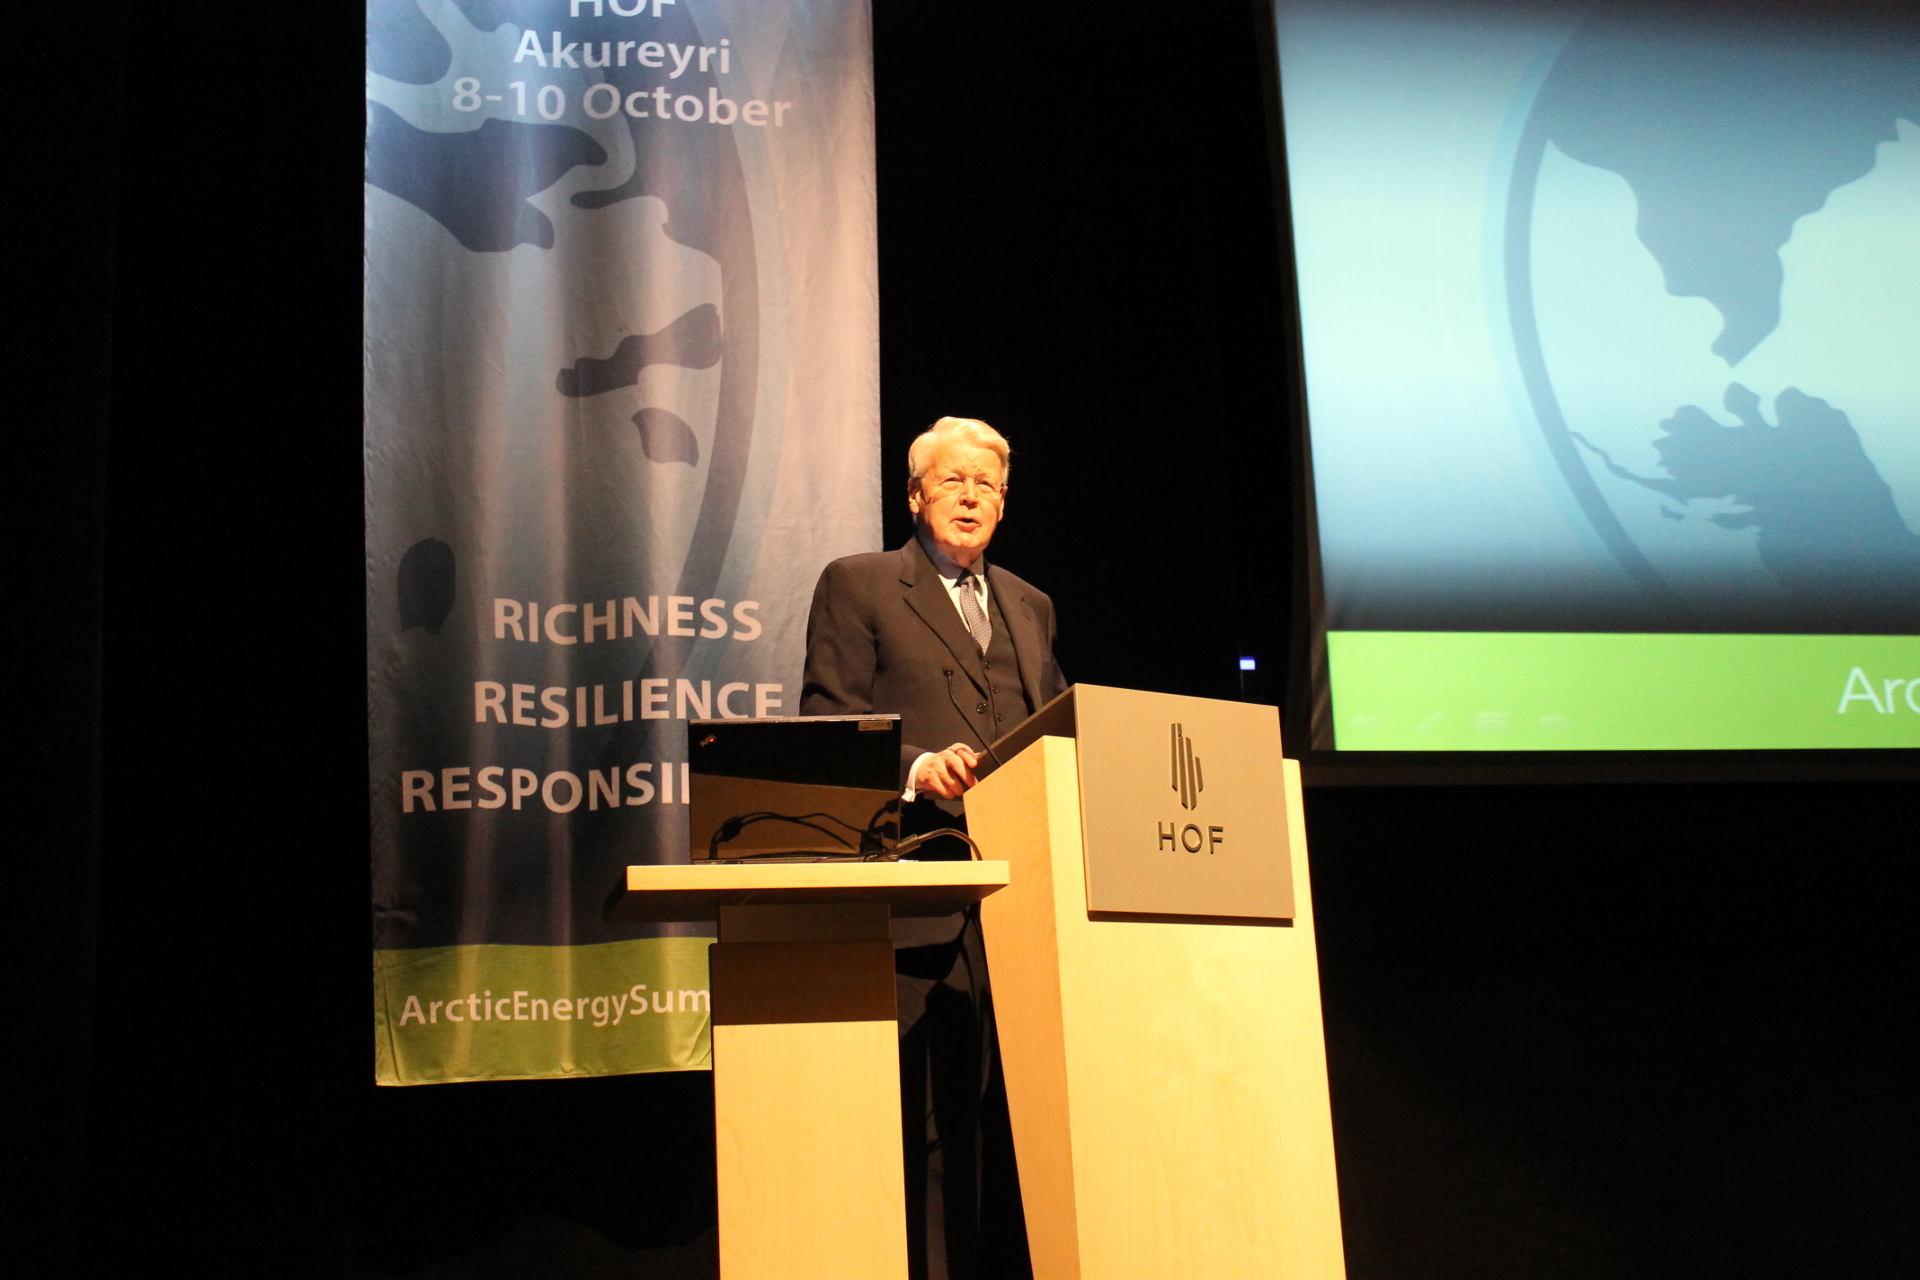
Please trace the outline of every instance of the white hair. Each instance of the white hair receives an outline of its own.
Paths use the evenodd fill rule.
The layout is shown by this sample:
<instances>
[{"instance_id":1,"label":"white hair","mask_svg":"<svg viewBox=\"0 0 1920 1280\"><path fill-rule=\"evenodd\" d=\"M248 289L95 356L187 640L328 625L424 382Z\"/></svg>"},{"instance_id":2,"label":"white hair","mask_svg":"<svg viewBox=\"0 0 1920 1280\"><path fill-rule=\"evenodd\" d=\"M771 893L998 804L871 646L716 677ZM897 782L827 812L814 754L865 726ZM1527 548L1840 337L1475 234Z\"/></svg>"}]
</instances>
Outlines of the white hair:
<instances>
[{"instance_id":1,"label":"white hair","mask_svg":"<svg viewBox=\"0 0 1920 1280\"><path fill-rule=\"evenodd\" d=\"M949 441L957 440L990 450L1001 463L1001 484L1006 484L1010 470L1010 445L1000 433L984 421L945 415L912 441L909 450L909 480L918 480L924 475L933 453L938 446Z\"/></svg>"}]
</instances>

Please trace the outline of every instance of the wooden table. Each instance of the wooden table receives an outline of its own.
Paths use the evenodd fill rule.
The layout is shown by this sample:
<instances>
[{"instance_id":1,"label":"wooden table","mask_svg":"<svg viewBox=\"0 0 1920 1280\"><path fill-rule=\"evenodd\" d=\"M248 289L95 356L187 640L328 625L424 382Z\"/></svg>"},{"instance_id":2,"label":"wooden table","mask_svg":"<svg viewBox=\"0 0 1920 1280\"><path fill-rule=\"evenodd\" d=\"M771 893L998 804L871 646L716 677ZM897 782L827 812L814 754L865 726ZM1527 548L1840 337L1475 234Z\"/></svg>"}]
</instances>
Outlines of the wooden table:
<instances>
[{"instance_id":1,"label":"wooden table","mask_svg":"<svg viewBox=\"0 0 1920 1280\"><path fill-rule=\"evenodd\" d=\"M617 921L719 920L719 939L710 952L720 1261L722 1280L903 1280L908 1271L891 916L947 916L1008 885L1006 861L633 866L608 912Z\"/></svg>"}]
</instances>

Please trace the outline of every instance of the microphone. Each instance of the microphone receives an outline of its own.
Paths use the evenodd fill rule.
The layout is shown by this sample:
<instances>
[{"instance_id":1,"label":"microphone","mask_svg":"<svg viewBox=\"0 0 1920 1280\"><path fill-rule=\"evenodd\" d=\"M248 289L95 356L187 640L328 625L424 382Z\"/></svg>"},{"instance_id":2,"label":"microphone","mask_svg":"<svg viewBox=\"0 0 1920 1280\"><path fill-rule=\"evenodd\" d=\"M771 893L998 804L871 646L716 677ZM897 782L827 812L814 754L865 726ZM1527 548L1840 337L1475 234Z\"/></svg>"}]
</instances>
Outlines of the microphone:
<instances>
[{"instance_id":1,"label":"microphone","mask_svg":"<svg viewBox=\"0 0 1920 1280\"><path fill-rule=\"evenodd\" d=\"M990 743L975 729L958 702L953 690L954 668L948 667L943 669L950 701L961 718L981 741L986 754L992 758L996 766L1004 765L1004 761L1000 759Z\"/></svg>"}]
</instances>

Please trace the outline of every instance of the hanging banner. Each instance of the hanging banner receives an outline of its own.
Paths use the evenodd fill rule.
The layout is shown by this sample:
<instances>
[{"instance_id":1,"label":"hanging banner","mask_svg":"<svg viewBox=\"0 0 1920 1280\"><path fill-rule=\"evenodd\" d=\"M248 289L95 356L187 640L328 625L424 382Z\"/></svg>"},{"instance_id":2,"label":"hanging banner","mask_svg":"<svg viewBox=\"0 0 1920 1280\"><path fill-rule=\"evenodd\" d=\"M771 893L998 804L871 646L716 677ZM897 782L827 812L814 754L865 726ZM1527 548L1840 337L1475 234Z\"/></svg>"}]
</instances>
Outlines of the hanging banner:
<instances>
[{"instance_id":1,"label":"hanging banner","mask_svg":"<svg viewBox=\"0 0 1920 1280\"><path fill-rule=\"evenodd\" d=\"M879 547L877 324L869 15L863 0L371 0L368 11L365 267L365 415L376 1077L383 1084L610 1074L708 1066L707 926L610 926L601 911L627 865L687 859L685 725L688 718L797 714L807 598L828 560Z\"/></svg>"}]
</instances>

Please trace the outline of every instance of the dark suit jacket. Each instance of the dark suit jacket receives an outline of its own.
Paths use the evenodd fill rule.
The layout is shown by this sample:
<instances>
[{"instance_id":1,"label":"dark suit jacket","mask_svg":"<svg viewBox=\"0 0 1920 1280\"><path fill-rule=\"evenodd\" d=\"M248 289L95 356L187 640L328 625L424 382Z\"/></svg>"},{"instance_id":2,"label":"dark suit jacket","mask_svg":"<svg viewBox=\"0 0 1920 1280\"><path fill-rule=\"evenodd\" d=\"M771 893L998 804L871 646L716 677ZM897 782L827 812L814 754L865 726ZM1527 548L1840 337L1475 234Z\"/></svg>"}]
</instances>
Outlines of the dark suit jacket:
<instances>
[{"instance_id":1,"label":"dark suit jacket","mask_svg":"<svg viewBox=\"0 0 1920 1280\"><path fill-rule=\"evenodd\" d=\"M923 751L940 751L957 741L978 749L1013 729L1018 717L1005 715L1009 701L1020 711L1013 672L989 671L977 644L967 631L931 560L915 538L898 550L850 556L829 564L818 581L808 622L806 663L800 709L803 715L898 713L903 719L902 776ZM1050 597L989 561L986 583L1010 634L1026 699L1035 710L1068 687L1053 654L1055 619ZM994 723L995 706L1006 718Z\"/></svg>"}]
</instances>

